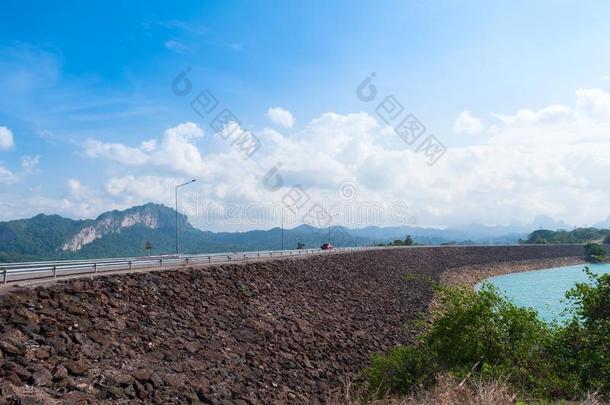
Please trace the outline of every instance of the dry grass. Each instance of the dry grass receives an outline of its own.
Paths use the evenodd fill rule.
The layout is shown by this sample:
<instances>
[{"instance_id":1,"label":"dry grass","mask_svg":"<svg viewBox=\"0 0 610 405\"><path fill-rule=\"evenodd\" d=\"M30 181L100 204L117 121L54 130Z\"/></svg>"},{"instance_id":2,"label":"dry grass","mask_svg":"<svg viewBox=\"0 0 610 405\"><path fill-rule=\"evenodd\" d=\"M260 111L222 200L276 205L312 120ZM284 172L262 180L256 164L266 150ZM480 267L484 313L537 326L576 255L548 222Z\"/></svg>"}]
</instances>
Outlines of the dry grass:
<instances>
[{"instance_id":1,"label":"dry grass","mask_svg":"<svg viewBox=\"0 0 610 405\"><path fill-rule=\"evenodd\" d=\"M352 381L346 380L341 389L333 392L329 399L328 403L332 405L456 405L510 405L518 403L529 403L542 404L538 402L524 402L518 401L518 397L514 390L504 380L490 381L483 381L479 379L470 377L466 380L460 381L447 374L439 374L437 378L437 385L431 390L400 398L392 397L370 401L362 401L363 393L356 388ZM565 405L577 404L588 405L595 405L610 404L605 401L596 393L588 393L582 401L560 401L554 403Z\"/></svg>"},{"instance_id":2,"label":"dry grass","mask_svg":"<svg viewBox=\"0 0 610 405\"><path fill-rule=\"evenodd\" d=\"M447 405L462 404L485 405L503 405L514 404L516 400L516 395L510 387L503 381L484 382L474 378L470 378L461 382L446 374L437 375L437 385L431 390L400 398L387 398L367 402L362 399L364 394L354 387L351 381L346 381L341 390L334 391L329 403L336 405L342 404L353 405L361 405L367 403L373 405ZM589 405L595 405L592 401Z\"/></svg>"}]
</instances>

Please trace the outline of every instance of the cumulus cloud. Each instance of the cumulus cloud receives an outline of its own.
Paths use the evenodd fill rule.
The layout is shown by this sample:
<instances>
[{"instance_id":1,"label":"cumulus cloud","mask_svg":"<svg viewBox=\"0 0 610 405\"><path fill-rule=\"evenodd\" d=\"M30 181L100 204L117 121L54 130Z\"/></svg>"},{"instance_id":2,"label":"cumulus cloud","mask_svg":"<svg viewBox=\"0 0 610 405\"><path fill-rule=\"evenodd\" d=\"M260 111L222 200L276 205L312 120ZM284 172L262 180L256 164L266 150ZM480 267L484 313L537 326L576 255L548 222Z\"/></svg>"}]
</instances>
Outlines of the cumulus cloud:
<instances>
[{"instance_id":1,"label":"cumulus cloud","mask_svg":"<svg viewBox=\"0 0 610 405\"><path fill-rule=\"evenodd\" d=\"M464 110L458 117L453 124L453 128L456 133L461 134L478 134L484 131L485 127L480 119L472 116L468 110Z\"/></svg>"},{"instance_id":2,"label":"cumulus cloud","mask_svg":"<svg viewBox=\"0 0 610 405\"><path fill-rule=\"evenodd\" d=\"M4 126L0 126L0 150L9 150L15 147L14 137L12 131L8 128Z\"/></svg>"},{"instance_id":3,"label":"cumulus cloud","mask_svg":"<svg viewBox=\"0 0 610 405\"><path fill-rule=\"evenodd\" d=\"M112 178L106 182L104 187L106 192L111 196L116 197L123 197L125 203L132 204L132 203L139 204L151 201L171 203L173 196L174 187L182 181L182 178L151 176L138 176L129 175L127 176Z\"/></svg>"},{"instance_id":4,"label":"cumulus cloud","mask_svg":"<svg viewBox=\"0 0 610 405\"><path fill-rule=\"evenodd\" d=\"M267 110L265 115L274 123L282 127L289 129L293 127L295 120L291 112L287 110L280 107L272 107Z\"/></svg>"},{"instance_id":5,"label":"cumulus cloud","mask_svg":"<svg viewBox=\"0 0 610 405\"><path fill-rule=\"evenodd\" d=\"M138 171L109 179L101 192L114 204L151 201L171 202L172 185L191 176L199 179L195 186L204 190L205 199L225 204L277 204L296 184L306 191L309 203L320 202L340 214L336 223L344 223L345 210L336 189L344 181L352 182L358 189L358 204L405 203L420 225L453 225L466 222L476 222L492 224L525 223L542 214L577 224L594 223L609 216L607 202L610 197L610 181L606 175L610 168L610 118L604 115L607 93L596 91L577 91L574 100L565 104L553 104L540 108L523 108L513 113L497 113L498 123L485 128L481 120L466 112L461 114L462 122L456 127L464 133L486 132L485 142L451 148L433 167L428 166L425 156L403 142L392 130L367 113L342 114L326 113L312 120L301 129L283 134L268 127L254 134L265 142L260 151L247 160L227 140L204 153L198 142L204 134L195 124L183 124L165 131L162 137L146 141L137 146L98 144L90 155L121 162L124 148L137 158L123 162L127 170L134 168ZM263 181L274 167L281 180L273 188L265 187ZM232 134L244 132L239 126L231 127ZM366 226L366 222L345 224L353 227Z\"/></svg>"},{"instance_id":6,"label":"cumulus cloud","mask_svg":"<svg viewBox=\"0 0 610 405\"><path fill-rule=\"evenodd\" d=\"M510 126L525 126L537 124L552 124L563 123L574 118L574 110L564 105L556 104L536 110L524 109L520 109L513 115L509 115L497 113L492 114L504 124Z\"/></svg>"},{"instance_id":7,"label":"cumulus cloud","mask_svg":"<svg viewBox=\"0 0 610 405\"><path fill-rule=\"evenodd\" d=\"M106 158L126 165L135 166L149 165L167 167L179 172L192 173L200 173L204 168L203 158L194 142L204 136L203 130L196 123L188 122L166 130L159 144L155 139L144 141L138 146L130 146L119 143L106 143L93 139L86 142L85 147L85 155L94 158Z\"/></svg>"}]
</instances>

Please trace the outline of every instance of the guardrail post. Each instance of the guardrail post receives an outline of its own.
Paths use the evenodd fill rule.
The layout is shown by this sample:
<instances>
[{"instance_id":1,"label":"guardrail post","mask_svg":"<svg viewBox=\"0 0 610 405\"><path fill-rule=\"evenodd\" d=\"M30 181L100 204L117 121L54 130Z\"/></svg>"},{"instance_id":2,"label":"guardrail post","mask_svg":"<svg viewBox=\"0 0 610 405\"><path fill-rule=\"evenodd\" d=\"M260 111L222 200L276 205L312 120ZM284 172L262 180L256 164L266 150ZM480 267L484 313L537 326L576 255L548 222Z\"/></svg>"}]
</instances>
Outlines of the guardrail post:
<instances>
[{"instance_id":1,"label":"guardrail post","mask_svg":"<svg viewBox=\"0 0 610 405\"><path fill-rule=\"evenodd\" d=\"M227 256L228 261L231 261L231 257L232 256L228 255Z\"/></svg>"},{"instance_id":2,"label":"guardrail post","mask_svg":"<svg viewBox=\"0 0 610 405\"><path fill-rule=\"evenodd\" d=\"M97 267L97 263L94 263L94 273L97 273L98 271Z\"/></svg>"},{"instance_id":3,"label":"guardrail post","mask_svg":"<svg viewBox=\"0 0 610 405\"><path fill-rule=\"evenodd\" d=\"M129 263L129 269L131 272L132 268L132 261L127 262Z\"/></svg>"},{"instance_id":4,"label":"guardrail post","mask_svg":"<svg viewBox=\"0 0 610 405\"><path fill-rule=\"evenodd\" d=\"M160 267L164 266L163 265L163 259L158 260L160 261Z\"/></svg>"},{"instance_id":5,"label":"guardrail post","mask_svg":"<svg viewBox=\"0 0 610 405\"><path fill-rule=\"evenodd\" d=\"M8 270L5 268L3 268L3 283L6 284L7 282L7 274Z\"/></svg>"},{"instance_id":6,"label":"guardrail post","mask_svg":"<svg viewBox=\"0 0 610 405\"><path fill-rule=\"evenodd\" d=\"M186 261L186 265L190 264L189 263L189 259L187 256L185 260Z\"/></svg>"},{"instance_id":7,"label":"guardrail post","mask_svg":"<svg viewBox=\"0 0 610 405\"><path fill-rule=\"evenodd\" d=\"M208 256L208 263L211 263L211 256Z\"/></svg>"},{"instance_id":8,"label":"guardrail post","mask_svg":"<svg viewBox=\"0 0 610 405\"><path fill-rule=\"evenodd\" d=\"M56 266L53 266L53 277L56 278L57 268Z\"/></svg>"}]
</instances>

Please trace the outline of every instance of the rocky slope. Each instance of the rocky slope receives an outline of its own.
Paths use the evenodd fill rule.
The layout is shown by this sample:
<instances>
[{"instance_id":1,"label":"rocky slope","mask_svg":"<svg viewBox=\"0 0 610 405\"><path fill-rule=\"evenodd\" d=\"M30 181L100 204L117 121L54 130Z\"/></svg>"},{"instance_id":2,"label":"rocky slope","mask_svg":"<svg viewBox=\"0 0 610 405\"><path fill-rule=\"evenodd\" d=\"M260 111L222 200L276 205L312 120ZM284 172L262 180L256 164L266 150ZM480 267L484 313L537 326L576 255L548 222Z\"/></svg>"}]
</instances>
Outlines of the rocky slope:
<instances>
[{"instance_id":1,"label":"rocky slope","mask_svg":"<svg viewBox=\"0 0 610 405\"><path fill-rule=\"evenodd\" d=\"M152 204L148 204L140 207L135 207L125 211L116 211L105 213L99 217L91 224L82 228L65 243L62 247L62 251L76 252L84 246L93 242L110 233L119 233L123 230L137 225L141 225L150 229L158 229L160 225L161 219L159 215L160 206Z\"/></svg>"},{"instance_id":2,"label":"rocky slope","mask_svg":"<svg viewBox=\"0 0 610 405\"><path fill-rule=\"evenodd\" d=\"M15 403L29 399L41 402L127 402L131 400L164 403L267 403L275 401L302 403L324 402L330 392L366 364L371 354L413 339L415 332L406 325L425 310L432 296L431 288L418 277L403 277L407 274L423 275L436 279L447 268L500 261L575 256L583 253L581 246L521 246L500 248L397 249L319 256L302 259L274 261L76 280L34 289L13 289L0 299L0 399Z\"/></svg>"}]
</instances>

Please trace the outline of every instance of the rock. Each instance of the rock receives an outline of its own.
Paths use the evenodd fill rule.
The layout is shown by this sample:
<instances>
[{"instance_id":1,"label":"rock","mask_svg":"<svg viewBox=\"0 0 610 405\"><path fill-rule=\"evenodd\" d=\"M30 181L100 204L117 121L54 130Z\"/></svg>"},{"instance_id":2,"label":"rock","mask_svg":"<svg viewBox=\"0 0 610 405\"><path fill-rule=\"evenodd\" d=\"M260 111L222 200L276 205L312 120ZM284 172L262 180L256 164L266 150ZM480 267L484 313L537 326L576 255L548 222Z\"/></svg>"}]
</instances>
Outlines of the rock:
<instances>
[{"instance_id":1,"label":"rock","mask_svg":"<svg viewBox=\"0 0 610 405\"><path fill-rule=\"evenodd\" d=\"M144 385L137 381L136 380L133 384L137 397L142 400L146 398L147 398L148 394L146 389Z\"/></svg>"},{"instance_id":2,"label":"rock","mask_svg":"<svg viewBox=\"0 0 610 405\"><path fill-rule=\"evenodd\" d=\"M121 399L126 397L125 393L124 393L123 389L120 388L116 386L111 386L107 388L105 397L108 399Z\"/></svg>"},{"instance_id":3,"label":"rock","mask_svg":"<svg viewBox=\"0 0 610 405\"><path fill-rule=\"evenodd\" d=\"M71 361L66 363L65 364L65 368L67 369L69 373L76 376L80 376L86 374L89 368L84 362L80 361Z\"/></svg>"},{"instance_id":4,"label":"rock","mask_svg":"<svg viewBox=\"0 0 610 405\"><path fill-rule=\"evenodd\" d=\"M39 347L35 348L31 348L31 355L35 358L39 360L45 360L51 357L50 351L50 347Z\"/></svg>"},{"instance_id":5,"label":"rock","mask_svg":"<svg viewBox=\"0 0 610 405\"><path fill-rule=\"evenodd\" d=\"M63 402L67 404L84 405L90 404L94 398L92 395L79 391L72 391L67 393L63 397Z\"/></svg>"},{"instance_id":6,"label":"rock","mask_svg":"<svg viewBox=\"0 0 610 405\"><path fill-rule=\"evenodd\" d=\"M181 379L178 375L171 373L164 373L161 377L163 381L164 384L174 388L180 387L183 383L182 378Z\"/></svg>"},{"instance_id":7,"label":"rock","mask_svg":"<svg viewBox=\"0 0 610 405\"><path fill-rule=\"evenodd\" d=\"M134 385L129 385L123 389L123 392L130 398L135 398L136 396L136 392L134 387L132 386Z\"/></svg>"},{"instance_id":8,"label":"rock","mask_svg":"<svg viewBox=\"0 0 610 405\"><path fill-rule=\"evenodd\" d=\"M25 353L25 347L22 343L15 339L10 337L4 337L0 342L0 348L4 354L20 355Z\"/></svg>"},{"instance_id":9,"label":"rock","mask_svg":"<svg viewBox=\"0 0 610 405\"><path fill-rule=\"evenodd\" d=\"M63 338L59 337L54 337L49 340L49 343L57 353L61 355L65 355L69 354L68 351L68 346L66 342Z\"/></svg>"},{"instance_id":10,"label":"rock","mask_svg":"<svg viewBox=\"0 0 610 405\"><path fill-rule=\"evenodd\" d=\"M152 383L155 388L161 388L164 384L163 380L159 374L157 373L153 373L150 378L151 383Z\"/></svg>"},{"instance_id":11,"label":"rock","mask_svg":"<svg viewBox=\"0 0 610 405\"><path fill-rule=\"evenodd\" d=\"M59 364L55 368L52 374L53 381L57 381L65 379L68 375L68 370L63 365Z\"/></svg>"},{"instance_id":12,"label":"rock","mask_svg":"<svg viewBox=\"0 0 610 405\"><path fill-rule=\"evenodd\" d=\"M112 384L120 386L125 387L133 383L134 378L130 375L121 371L110 370L105 372L104 373Z\"/></svg>"},{"instance_id":13,"label":"rock","mask_svg":"<svg viewBox=\"0 0 610 405\"><path fill-rule=\"evenodd\" d=\"M145 382L149 381L150 377L150 372L144 369L138 369L138 370L131 372L131 376L141 382Z\"/></svg>"},{"instance_id":14,"label":"rock","mask_svg":"<svg viewBox=\"0 0 610 405\"><path fill-rule=\"evenodd\" d=\"M8 373L13 373L20 379L24 381L27 381L31 376L31 374L26 368L19 364L14 362L7 362L9 363L5 363L5 369L10 372Z\"/></svg>"},{"instance_id":15,"label":"rock","mask_svg":"<svg viewBox=\"0 0 610 405\"><path fill-rule=\"evenodd\" d=\"M46 369L41 369L33 374L31 378L33 384L37 386L51 386L51 385L53 378L51 372L50 372Z\"/></svg>"}]
</instances>

